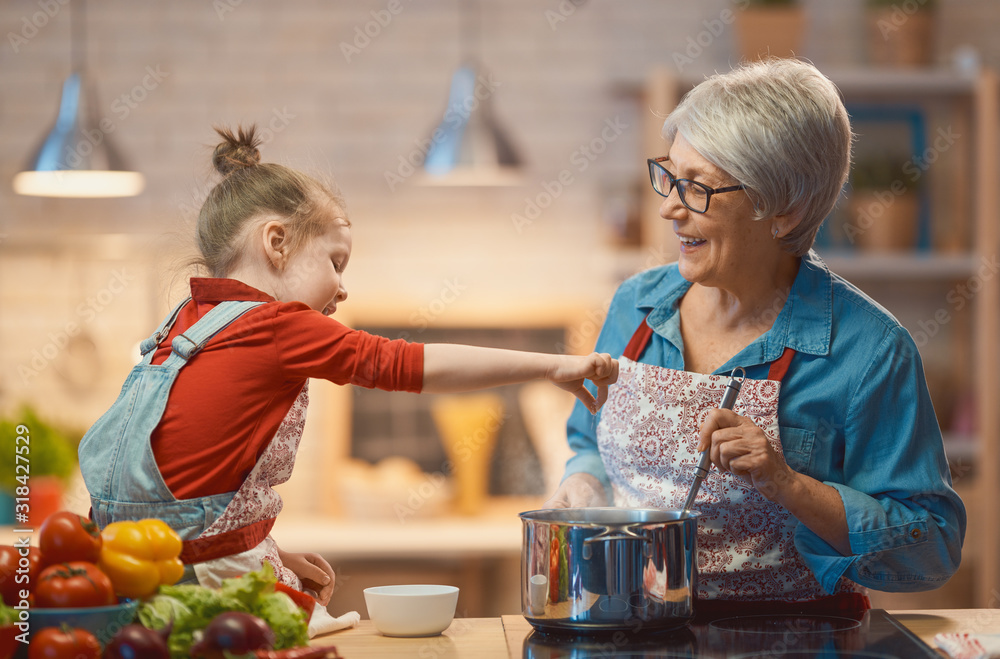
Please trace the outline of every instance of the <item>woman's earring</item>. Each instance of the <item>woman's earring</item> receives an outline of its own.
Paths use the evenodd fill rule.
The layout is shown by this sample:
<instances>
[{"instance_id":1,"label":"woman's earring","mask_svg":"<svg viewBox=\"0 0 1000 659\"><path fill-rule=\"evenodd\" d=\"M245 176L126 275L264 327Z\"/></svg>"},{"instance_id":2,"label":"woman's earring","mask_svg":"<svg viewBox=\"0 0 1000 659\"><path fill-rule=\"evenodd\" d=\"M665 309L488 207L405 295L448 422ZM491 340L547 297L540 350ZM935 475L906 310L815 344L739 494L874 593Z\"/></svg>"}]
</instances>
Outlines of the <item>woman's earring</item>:
<instances>
[{"instance_id":1,"label":"woman's earring","mask_svg":"<svg viewBox=\"0 0 1000 659\"><path fill-rule=\"evenodd\" d=\"M775 227L773 229L773 239L777 239L778 235L778 229L779 228Z\"/></svg>"}]
</instances>

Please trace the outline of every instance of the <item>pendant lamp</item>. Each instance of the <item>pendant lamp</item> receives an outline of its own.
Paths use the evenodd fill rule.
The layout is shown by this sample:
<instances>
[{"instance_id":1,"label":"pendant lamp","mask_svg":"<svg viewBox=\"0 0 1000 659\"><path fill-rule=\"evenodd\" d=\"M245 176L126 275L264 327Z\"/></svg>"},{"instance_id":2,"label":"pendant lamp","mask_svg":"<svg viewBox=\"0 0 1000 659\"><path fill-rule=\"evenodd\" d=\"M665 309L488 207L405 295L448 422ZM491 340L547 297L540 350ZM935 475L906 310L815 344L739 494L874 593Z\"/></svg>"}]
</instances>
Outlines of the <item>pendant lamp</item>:
<instances>
[{"instance_id":1,"label":"pendant lamp","mask_svg":"<svg viewBox=\"0 0 1000 659\"><path fill-rule=\"evenodd\" d=\"M471 186L504 186L517 185L522 182L522 160L493 113L492 100L499 84L477 64L479 15L477 5L474 17L466 10L462 11L463 26L461 32L464 64L453 73L446 112L430 138L430 144L425 158L423 183L427 185ZM464 1L463 7L467 8L470 3Z\"/></svg>"},{"instance_id":2,"label":"pendant lamp","mask_svg":"<svg viewBox=\"0 0 1000 659\"><path fill-rule=\"evenodd\" d=\"M72 0L70 8L72 65L73 71L62 85L62 95L55 124L32 156L25 170L16 174L13 180L14 192L23 195L82 198L135 196L143 190L145 183L143 174L129 170L112 142L110 131L98 125L94 92L87 79L85 63L86 42L84 32L84 0Z\"/></svg>"}]
</instances>

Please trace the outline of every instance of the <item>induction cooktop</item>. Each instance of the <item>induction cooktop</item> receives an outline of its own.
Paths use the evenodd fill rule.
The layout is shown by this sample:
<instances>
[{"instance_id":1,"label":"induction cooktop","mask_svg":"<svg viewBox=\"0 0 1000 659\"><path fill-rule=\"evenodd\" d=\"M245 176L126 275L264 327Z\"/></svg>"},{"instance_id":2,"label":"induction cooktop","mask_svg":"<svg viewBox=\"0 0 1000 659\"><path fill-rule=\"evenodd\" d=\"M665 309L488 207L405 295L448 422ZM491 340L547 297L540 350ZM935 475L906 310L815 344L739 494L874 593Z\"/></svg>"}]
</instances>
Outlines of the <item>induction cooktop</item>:
<instances>
[{"instance_id":1,"label":"induction cooktop","mask_svg":"<svg viewBox=\"0 0 1000 659\"><path fill-rule=\"evenodd\" d=\"M801 659L941 659L939 655L883 609L871 609L860 620L826 616L776 615L768 616L741 616L694 622L673 630L651 633L634 633L620 632L595 636L555 635L534 630L524 639L523 656L530 659L619 657L636 658L685 658L748 659L764 658Z\"/></svg>"}]
</instances>

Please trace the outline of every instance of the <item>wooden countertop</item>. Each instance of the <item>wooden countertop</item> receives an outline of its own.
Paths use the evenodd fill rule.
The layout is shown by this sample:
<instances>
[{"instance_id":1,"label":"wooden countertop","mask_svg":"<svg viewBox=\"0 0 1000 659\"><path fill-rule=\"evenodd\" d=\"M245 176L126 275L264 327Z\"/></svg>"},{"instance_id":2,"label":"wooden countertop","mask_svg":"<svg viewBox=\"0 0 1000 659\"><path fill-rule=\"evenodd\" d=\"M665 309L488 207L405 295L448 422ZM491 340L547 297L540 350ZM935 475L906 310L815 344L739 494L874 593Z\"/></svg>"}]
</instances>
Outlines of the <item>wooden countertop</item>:
<instances>
[{"instance_id":1,"label":"wooden countertop","mask_svg":"<svg viewBox=\"0 0 1000 659\"><path fill-rule=\"evenodd\" d=\"M441 636L422 638L391 638L380 635L369 620L363 620L357 628L334 633L314 639L312 645L334 645L345 659L394 656L405 657L426 657L460 659L519 659L522 655L523 639L532 630L529 624L521 615L506 615L501 618L457 618ZM892 615L931 647L934 634L950 632L1000 633L1000 609L960 609L956 610L911 610L889 611Z\"/></svg>"},{"instance_id":2,"label":"wooden countertop","mask_svg":"<svg viewBox=\"0 0 1000 659\"><path fill-rule=\"evenodd\" d=\"M310 645L333 645L344 659L399 657L427 657L437 659L507 659L511 656L521 657L520 640L516 647L517 655L509 654L503 623L500 618L456 618L448 629L440 636L417 638L395 638L383 636L375 630L370 620L362 620L358 627L315 638Z\"/></svg>"}]
</instances>

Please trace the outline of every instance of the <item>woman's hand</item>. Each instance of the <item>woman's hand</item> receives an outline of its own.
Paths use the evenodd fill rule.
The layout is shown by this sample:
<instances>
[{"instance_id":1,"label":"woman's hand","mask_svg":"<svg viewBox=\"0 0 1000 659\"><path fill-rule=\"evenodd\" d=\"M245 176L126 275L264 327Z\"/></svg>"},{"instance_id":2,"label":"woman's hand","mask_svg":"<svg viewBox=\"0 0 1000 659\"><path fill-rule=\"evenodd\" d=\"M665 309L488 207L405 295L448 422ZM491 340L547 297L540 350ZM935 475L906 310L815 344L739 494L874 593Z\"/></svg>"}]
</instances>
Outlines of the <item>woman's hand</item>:
<instances>
[{"instance_id":1,"label":"woman's hand","mask_svg":"<svg viewBox=\"0 0 1000 659\"><path fill-rule=\"evenodd\" d=\"M563 480L553 495L541 507L545 509L554 508L599 507L608 505L608 498L602 483L595 477L586 473L574 473Z\"/></svg>"},{"instance_id":2,"label":"woman's hand","mask_svg":"<svg viewBox=\"0 0 1000 659\"><path fill-rule=\"evenodd\" d=\"M305 588L315 592L318 603L324 607L328 604L333 593L335 581L335 572L328 562L321 556L315 553L297 553L285 552L278 549L279 558L284 566L288 568L300 578Z\"/></svg>"},{"instance_id":3,"label":"woman's hand","mask_svg":"<svg viewBox=\"0 0 1000 659\"><path fill-rule=\"evenodd\" d=\"M728 471L750 483L767 499L782 506L807 527L845 556L852 554L845 508L839 492L833 487L790 468L782 457L775 452L763 431L749 419L729 410L715 409L710 411L700 430L699 450L709 449L712 461L721 471Z\"/></svg>"},{"instance_id":4,"label":"woman's hand","mask_svg":"<svg viewBox=\"0 0 1000 659\"><path fill-rule=\"evenodd\" d=\"M618 362L607 353L595 353L585 356L576 356L572 355L560 356L546 374L546 378L561 388L571 393L583 402L592 413L596 413L607 399L609 385L614 384L618 378ZM596 399L584 385L586 379L591 380L597 387L597 395Z\"/></svg>"},{"instance_id":5,"label":"woman's hand","mask_svg":"<svg viewBox=\"0 0 1000 659\"><path fill-rule=\"evenodd\" d=\"M797 474L771 446L766 435L752 420L725 409L712 409L700 430L699 451L710 450L711 461L722 471L730 472L751 484L768 500L783 504L783 495L792 484Z\"/></svg>"}]
</instances>

